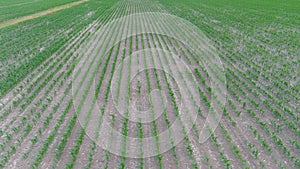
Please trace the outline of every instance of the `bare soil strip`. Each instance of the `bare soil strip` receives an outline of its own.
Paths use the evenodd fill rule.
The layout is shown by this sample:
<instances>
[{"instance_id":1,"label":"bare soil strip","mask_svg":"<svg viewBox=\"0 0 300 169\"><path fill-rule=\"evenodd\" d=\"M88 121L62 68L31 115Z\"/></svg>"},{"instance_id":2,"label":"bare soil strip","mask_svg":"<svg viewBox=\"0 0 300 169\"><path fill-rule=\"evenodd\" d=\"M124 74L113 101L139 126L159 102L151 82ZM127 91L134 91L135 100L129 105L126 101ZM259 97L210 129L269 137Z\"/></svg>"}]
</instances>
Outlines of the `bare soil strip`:
<instances>
[{"instance_id":1,"label":"bare soil strip","mask_svg":"<svg viewBox=\"0 0 300 169\"><path fill-rule=\"evenodd\" d=\"M90 0L81 0L79 1L78 1L63 5L59 6L43 11L33 14L25 16L18 18L5 21L1 23L0 24L0 29L4 28L5 27L20 23L21 22L22 22L33 19L43 16L51 14L58 11L72 7L88 1Z\"/></svg>"}]
</instances>

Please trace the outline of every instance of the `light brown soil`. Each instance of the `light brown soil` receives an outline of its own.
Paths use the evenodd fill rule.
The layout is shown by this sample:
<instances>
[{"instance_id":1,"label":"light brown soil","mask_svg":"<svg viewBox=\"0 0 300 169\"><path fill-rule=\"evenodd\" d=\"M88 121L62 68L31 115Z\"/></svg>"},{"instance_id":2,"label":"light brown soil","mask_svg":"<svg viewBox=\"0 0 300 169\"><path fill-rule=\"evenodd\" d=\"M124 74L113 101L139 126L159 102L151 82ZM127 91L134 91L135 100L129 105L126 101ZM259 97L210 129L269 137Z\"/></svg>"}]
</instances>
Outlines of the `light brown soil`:
<instances>
[{"instance_id":1,"label":"light brown soil","mask_svg":"<svg viewBox=\"0 0 300 169\"><path fill-rule=\"evenodd\" d=\"M33 14L26 16L25 16L18 18L5 21L1 23L0 24L0 29L5 27L20 23L21 22L22 22L33 19L43 16L51 14L60 10L66 9L80 4L89 1L87 0L79 0L81 1L74 2L67 4L59 6L43 11Z\"/></svg>"}]
</instances>

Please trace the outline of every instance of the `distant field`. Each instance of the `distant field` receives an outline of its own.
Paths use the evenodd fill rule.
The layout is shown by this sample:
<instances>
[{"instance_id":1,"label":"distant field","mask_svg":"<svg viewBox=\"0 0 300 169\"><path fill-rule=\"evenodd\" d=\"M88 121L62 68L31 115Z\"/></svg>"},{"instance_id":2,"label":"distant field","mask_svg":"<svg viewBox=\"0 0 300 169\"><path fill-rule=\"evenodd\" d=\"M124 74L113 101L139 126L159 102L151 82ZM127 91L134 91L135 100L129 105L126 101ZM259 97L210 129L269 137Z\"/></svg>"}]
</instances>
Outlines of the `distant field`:
<instances>
[{"instance_id":1,"label":"distant field","mask_svg":"<svg viewBox=\"0 0 300 169\"><path fill-rule=\"evenodd\" d=\"M294 0L285 1L277 0L147 0L90 0L85 2L0 28L0 168L92 168L146 168L174 169L201 168L273 168L300 169L300 15L299 11L300 1ZM32 15L79 0L0 0L0 24L6 21ZM198 142L203 137L201 130L210 135L203 143ZM163 132L167 132L167 139L160 136ZM177 142L177 136L182 136L181 140ZM150 137L152 141L142 142ZM120 133L118 138L113 132ZM207 119L213 119L207 125ZM224 101L217 97L224 96Z\"/></svg>"},{"instance_id":2,"label":"distant field","mask_svg":"<svg viewBox=\"0 0 300 169\"><path fill-rule=\"evenodd\" d=\"M8 0L10 1L4 0L0 0L0 22L2 22L6 20L12 19L23 16L31 14L48 9L57 6L76 1L78 0Z\"/></svg>"}]
</instances>

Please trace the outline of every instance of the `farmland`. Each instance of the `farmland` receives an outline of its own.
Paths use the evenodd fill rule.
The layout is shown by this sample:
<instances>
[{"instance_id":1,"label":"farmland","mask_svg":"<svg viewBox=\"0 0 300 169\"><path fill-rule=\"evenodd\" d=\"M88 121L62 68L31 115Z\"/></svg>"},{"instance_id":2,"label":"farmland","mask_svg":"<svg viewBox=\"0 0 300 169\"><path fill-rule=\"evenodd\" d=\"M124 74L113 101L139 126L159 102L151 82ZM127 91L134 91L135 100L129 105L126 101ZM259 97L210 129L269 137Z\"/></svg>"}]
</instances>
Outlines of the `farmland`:
<instances>
[{"instance_id":1,"label":"farmland","mask_svg":"<svg viewBox=\"0 0 300 169\"><path fill-rule=\"evenodd\" d=\"M300 168L300 16L299 11L300 2L296 0L283 1L279 0L254 1L238 0L45 0L0 0L0 168L128 168L159 168L163 169L208 168Z\"/></svg>"}]
</instances>

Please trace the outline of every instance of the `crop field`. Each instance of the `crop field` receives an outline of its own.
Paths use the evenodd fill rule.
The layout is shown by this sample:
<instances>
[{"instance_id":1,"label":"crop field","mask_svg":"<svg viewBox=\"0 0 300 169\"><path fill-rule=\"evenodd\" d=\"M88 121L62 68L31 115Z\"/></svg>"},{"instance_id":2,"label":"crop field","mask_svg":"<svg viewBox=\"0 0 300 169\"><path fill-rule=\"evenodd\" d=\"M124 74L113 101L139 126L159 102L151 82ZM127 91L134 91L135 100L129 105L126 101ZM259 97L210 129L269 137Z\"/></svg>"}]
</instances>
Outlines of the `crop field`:
<instances>
[{"instance_id":1,"label":"crop field","mask_svg":"<svg viewBox=\"0 0 300 169\"><path fill-rule=\"evenodd\" d=\"M170 169L213 168L274 169L278 168L300 169L300 0L294 0L107 0L0 0L0 168L9 169L29 168L115 169L119 168Z\"/></svg>"}]
</instances>

